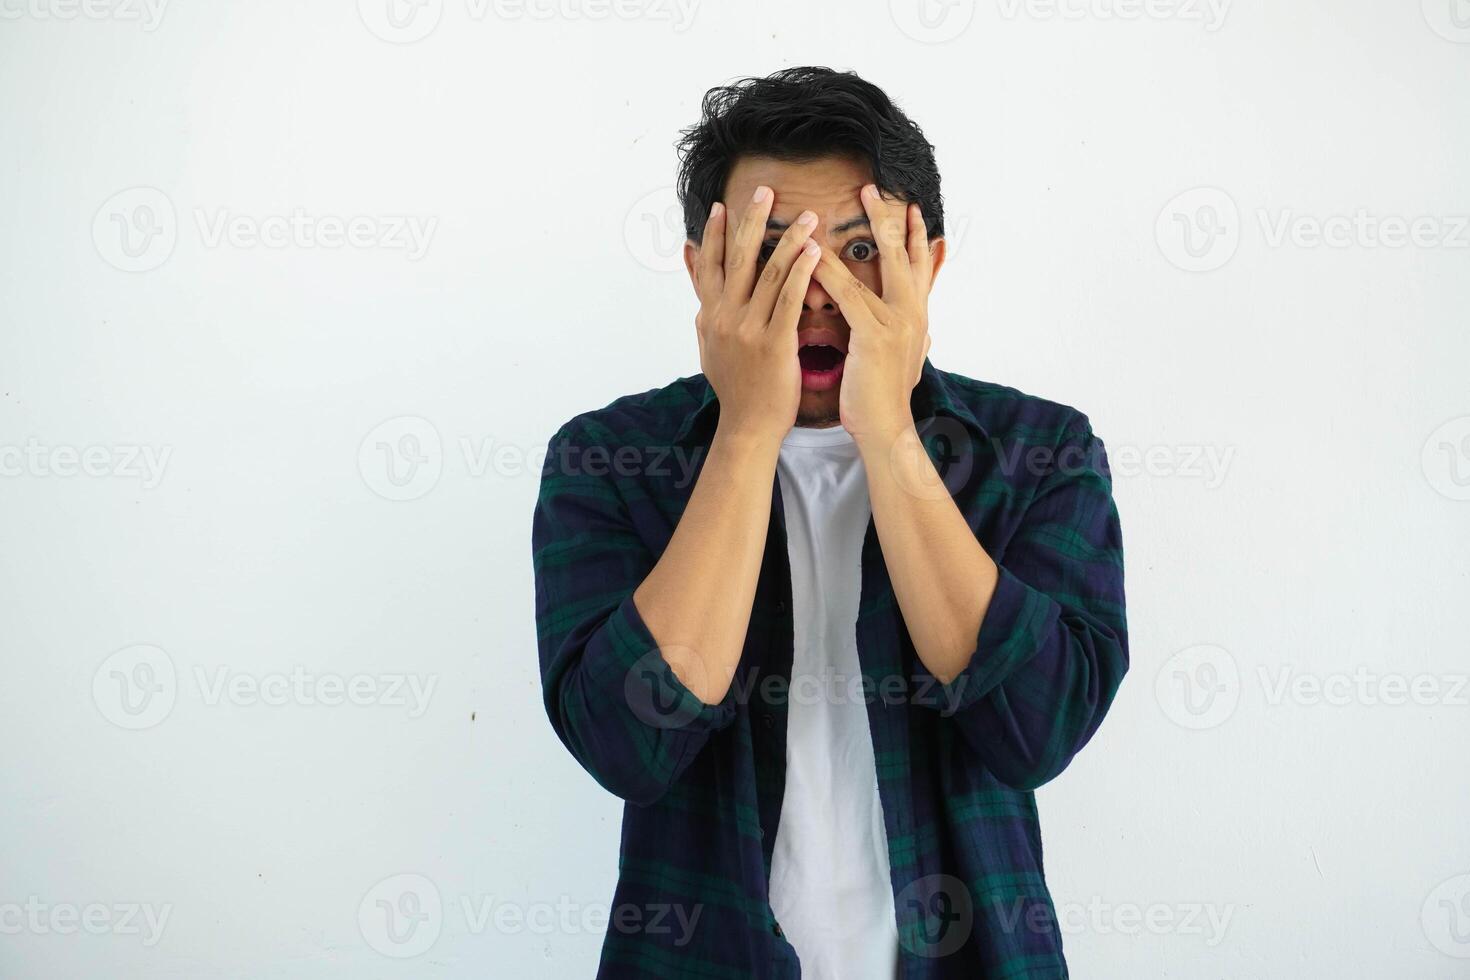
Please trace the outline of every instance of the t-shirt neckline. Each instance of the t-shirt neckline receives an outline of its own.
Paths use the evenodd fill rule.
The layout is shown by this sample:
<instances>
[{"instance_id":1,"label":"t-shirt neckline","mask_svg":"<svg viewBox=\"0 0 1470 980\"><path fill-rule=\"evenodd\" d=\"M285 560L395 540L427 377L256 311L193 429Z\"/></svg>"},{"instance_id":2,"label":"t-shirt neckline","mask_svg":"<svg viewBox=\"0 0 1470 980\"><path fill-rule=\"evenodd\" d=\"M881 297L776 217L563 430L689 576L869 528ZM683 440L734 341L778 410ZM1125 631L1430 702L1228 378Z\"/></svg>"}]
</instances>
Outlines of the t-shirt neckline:
<instances>
[{"instance_id":1,"label":"t-shirt neckline","mask_svg":"<svg viewBox=\"0 0 1470 980\"><path fill-rule=\"evenodd\" d=\"M855 442L850 432L839 423L833 426L819 427L793 426L782 440L782 446L799 447L829 447L851 445Z\"/></svg>"}]
</instances>

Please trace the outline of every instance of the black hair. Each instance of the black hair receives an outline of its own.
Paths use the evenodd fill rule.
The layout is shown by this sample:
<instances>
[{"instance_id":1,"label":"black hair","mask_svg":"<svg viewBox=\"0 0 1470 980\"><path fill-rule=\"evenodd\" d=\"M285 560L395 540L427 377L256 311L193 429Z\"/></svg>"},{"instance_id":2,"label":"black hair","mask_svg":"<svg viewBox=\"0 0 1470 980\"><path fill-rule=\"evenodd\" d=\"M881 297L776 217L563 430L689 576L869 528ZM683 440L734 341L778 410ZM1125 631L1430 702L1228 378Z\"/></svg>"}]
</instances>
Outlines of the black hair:
<instances>
[{"instance_id":1,"label":"black hair","mask_svg":"<svg viewBox=\"0 0 1470 980\"><path fill-rule=\"evenodd\" d=\"M887 194L920 204L930 239L943 235L943 204L933 149L917 124L908 118L881 89L852 72L838 72L824 66L788 67L765 77L750 77L708 90L703 97L701 122L684 130L677 145L680 161L676 190L684 213L686 237L699 244L711 205L722 197L730 173L740 155L756 155L799 162L830 156L851 157L869 163L874 183Z\"/></svg>"}]
</instances>

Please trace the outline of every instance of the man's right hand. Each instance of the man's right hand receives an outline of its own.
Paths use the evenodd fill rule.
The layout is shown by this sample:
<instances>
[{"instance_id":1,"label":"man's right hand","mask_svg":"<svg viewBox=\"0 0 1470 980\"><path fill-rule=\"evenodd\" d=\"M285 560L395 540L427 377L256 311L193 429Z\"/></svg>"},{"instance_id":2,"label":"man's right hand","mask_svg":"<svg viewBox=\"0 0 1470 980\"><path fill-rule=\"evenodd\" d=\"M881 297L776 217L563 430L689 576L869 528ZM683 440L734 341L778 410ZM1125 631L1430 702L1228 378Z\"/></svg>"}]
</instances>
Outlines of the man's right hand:
<instances>
[{"instance_id":1,"label":"man's right hand","mask_svg":"<svg viewBox=\"0 0 1470 980\"><path fill-rule=\"evenodd\" d=\"M726 207L718 201L713 205L705 227L696 265L700 309L696 317L701 367L720 401L720 428L725 431L779 439L794 425L801 395L801 377L797 351L797 326L813 270L820 257L820 250L810 238L818 217L807 210L787 229L757 277L757 269L774 200L772 189L761 185L732 230Z\"/></svg>"}]
</instances>

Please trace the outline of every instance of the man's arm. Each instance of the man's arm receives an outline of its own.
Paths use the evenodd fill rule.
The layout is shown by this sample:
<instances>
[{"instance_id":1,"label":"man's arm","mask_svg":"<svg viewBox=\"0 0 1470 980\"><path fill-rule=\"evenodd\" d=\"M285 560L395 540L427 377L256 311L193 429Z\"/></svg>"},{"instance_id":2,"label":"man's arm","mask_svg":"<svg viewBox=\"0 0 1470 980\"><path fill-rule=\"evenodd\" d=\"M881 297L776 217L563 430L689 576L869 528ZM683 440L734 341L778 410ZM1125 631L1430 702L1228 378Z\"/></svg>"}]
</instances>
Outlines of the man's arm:
<instances>
[{"instance_id":1,"label":"man's arm","mask_svg":"<svg viewBox=\"0 0 1470 980\"><path fill-rule=\"evenodd\" d=\"M760 186L731 232L724 207L716 203L707 222L693 273L702 305L696 320L703 368L720 400L720 418L708 462L663 556L635 593L635 600L653 635L659 638L675 674L707 705L721 701L728 689L743 649L765 543L780 440L794 423L801 393L796 328L819 249L808 240L817 216L806 211L784 234L757 280L756 270L774 200L772 189Z\"/></svg>"},{"instance_id":2,"label":"man's arm","mask_svg":"<svg viewBox=\"0 0 1470 980\"><path fill-rule=\"evenodd\" d=\"M916 699L950 712L979 760L1001 781L1018 788L1032 789L1058 774L1098 727L1127 668L1121 540L1103 446L1080 415L1067 427L1000 565L987 553L948 493L921 493L921 488L943 486L917 435L908 404L928 347L927 299L934 277L934 256L919 206L887 201L870 185L861 194L880 253L883 296L875 295L827 252L813 275L836 299L853 329L841 395L842 418L859 445L867 475L875 525L900 609L922 669L944 684L940 699Z\"/></svg>"},{"instance_id":3,"label":"man's arm","mask_svg":"<svg viewBox=\"0 0 1470 980\"><path fill-rule=\"evenodd\" d=\"M692 760L711 732L734 719L729 688L743 648L763 554L780 439L794 422L800 391L795 328L817 254L804 247L816 220L792 224L755 283L755 270L774 196L768 190L746 207L738 227L727 231L724 208L716 204L707 223L696 276L702 304L697 323L702 366L721 403L718 427L692 495L662 555L655 560L638 534L616 480L559 463L598 442L592 434L567 426L553 441L533 523L539 641L544 700L553 726L572 754L609 791L632 802L649 803L661 796Z\"/></svg>"},{"instance_id":4,"label":"man's arm","mask_svg":"<svg viewBox=\"0 0 1470 980\"><path fill-rule=\"evenodd\" d=\"M1067 430L999 565L987 554L949 494L915 494L912 488L944 486L912 427L898 436L898 451L879 453L871 444L864 454L877 531L899 605L922 667L944 686L918 702L951 714L976 755L999 780L1019 789L1032 789L1057 776L1097 730L1128 667L1121 534L1104 449L1083 418Z\"/></svg>"}]
</instances>

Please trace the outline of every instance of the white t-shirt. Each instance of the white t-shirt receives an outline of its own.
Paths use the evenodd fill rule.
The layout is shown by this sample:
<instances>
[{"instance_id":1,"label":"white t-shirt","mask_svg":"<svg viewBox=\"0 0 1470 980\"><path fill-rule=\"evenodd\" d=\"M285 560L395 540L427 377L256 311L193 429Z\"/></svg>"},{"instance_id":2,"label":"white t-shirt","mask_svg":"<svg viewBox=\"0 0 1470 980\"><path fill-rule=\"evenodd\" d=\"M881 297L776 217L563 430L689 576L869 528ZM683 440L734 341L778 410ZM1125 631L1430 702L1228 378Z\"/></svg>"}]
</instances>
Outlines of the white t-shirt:
<instances>
[{"instance_id":1,"label":"white t-shirt","mask_svg":"<svg viewBox=\"0 0 1470 980\"><path fill-rule=\"evenodd\" d=\"M769 901L785 936L798 952L804 980L893 980L897 970L898 940L886 837L871 736L860 678L855 629L860 590L862 544L871 512L864 469L851 435L841 425L827 428L794 427L781 444L778 467L791 571L794 627L794 659L789 693L785 793L772 858Z\"/></svg>"}]
</instances>

